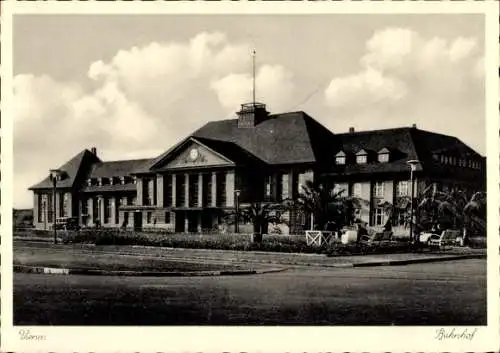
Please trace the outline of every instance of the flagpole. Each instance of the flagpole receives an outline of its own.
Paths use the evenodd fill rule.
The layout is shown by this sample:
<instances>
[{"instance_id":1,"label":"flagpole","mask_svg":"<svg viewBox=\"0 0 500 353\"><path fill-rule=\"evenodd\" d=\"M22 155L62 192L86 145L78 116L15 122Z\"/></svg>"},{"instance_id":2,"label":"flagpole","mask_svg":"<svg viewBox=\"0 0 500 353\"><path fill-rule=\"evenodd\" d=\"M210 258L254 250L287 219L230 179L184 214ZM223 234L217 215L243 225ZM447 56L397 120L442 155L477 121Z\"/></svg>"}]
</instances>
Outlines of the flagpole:
<instances>
[{"instance_id":1,"label":"flagpole","mask_svg":"<svg viewBox=\"0 0 500 353\"><path fill-rule=\"evenodd\" d=\"M254 107L255 107L256 99L256 92L255 94L256 88L256 82L255 84L256 78L255 66L256 53L255 48L252 53L252 69L253 87L252 92L253 98L252 102Z\"/></svg>"}]
</instances>

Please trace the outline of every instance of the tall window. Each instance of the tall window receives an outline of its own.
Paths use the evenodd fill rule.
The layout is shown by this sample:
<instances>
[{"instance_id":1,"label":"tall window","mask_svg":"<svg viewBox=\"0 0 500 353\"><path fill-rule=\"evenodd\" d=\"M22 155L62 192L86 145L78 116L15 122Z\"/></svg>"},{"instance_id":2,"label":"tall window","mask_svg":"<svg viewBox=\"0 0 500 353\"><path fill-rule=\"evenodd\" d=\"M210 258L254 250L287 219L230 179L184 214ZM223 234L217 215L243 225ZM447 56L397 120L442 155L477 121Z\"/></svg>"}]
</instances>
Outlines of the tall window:
<instances>
[{"instance_id":1,"label":"tall window","mask_svg":"<svg viewBox=\"0 0 500 353\"><path fill-rule=\"evenodd\" d=\"M119 222L119 209L122 204L122 199L120 198L116 198L115 201L115 222L113 223L118 224Z\"/></svg>"},{"instance_id":2,"label":"tall window","mask_svg":"<svg viewBox=\"0 0 500 353\"><path fill-rule=\"evenodd\" d=\"M172 175L168 174L170 175L164 175L163 179L164 181L164 190L163 188L164 196L164 207L168 207L172 206Z\"/></svg>"},{"instance_id":3,"label":"tall window","mask_svg":"<svg viewBox=\"0 0 500 353\"><path fill-rule=\"evenodd\" d=\"M384 225L385 221L385 213L383 208L378 207L374 209L373 220L373 224L376 225L381 226L379 225Z\"/></svg>"},{"instance_id":4,"label":"tall window","mask_svg":"<svg viewBox=\"0 0 500 353\"><path fill-rule=\"evenodd\" d=\"M110 201L109 197L104 197L103 200L104 206L103 204L104 210L104 220L103 220L106 224L110 223L112 205L111 204L111 199Z\"/></svg>"},{"instance_id":5,"label":"tall window","mask_svg":"<svg viewBox=\"0 0 500 353\"><path fill-rule=\"evenodd\" d=\"M362 194L362 192L361 183L354 183L352 186L352 196L355 197L361 198Z\"/></svg>"},{"instance_id":6,"label":"tall window","mask_svg":"<svg viewBox=\"0 0 500 353\"><path fill-rule=\"evenodd\" d=\"M46 195L41 194L38 194L37 205L38 209L37 218L37 222L43 222L44 220L44 206L45 208L43 196L44 197Z\"/></svg>"},{"instance_id":7,"label":"tall window","mask_svg":"<svg viewBox=\"0 0 500 353\"><path fill-rule=\"evenodd\" d=\"M272 176L266 176L265 179L265 195L264 195L267 200L271 199L272 191Z\"/></svg>"},{"instance_id":8,"label":"tall window","mask_svg":"<svg viewBox=\"0 0 500 353\"><path fill-rule=\"evenodd\" d=\"M284 200L288 198L289 198L289 174L282 174L281 179L281 199Z\"/></svg>"},{"instance_id":9,"label":"tall window","mask_svg":"<svg viewBox=\"0 0 500 353\"><path fill-rule=\"evenodd\" d=\"M69 206L70 208L69 201L69 193L64 193L63 202L63 217L67 217L69 213Z\"/></svg>"},{"instance_id":10,"label":"tall window","mask_svg":"<svg viewBox=\"0 0 500 353\"><path fill-rule=\"evenodd\" d=\"M64 193L60 192L62 193L58 193L58 213L58 217L64 217Z\"/></svg>"},{"instance_id":11,"label":"tall window","mask_svg":"<svg viewBox=\"0 0 500 353\"><path fill-rule=\"evenodd\" d=\"M93 200L93 221L100 219L100 203L98 198L96 197L94 197Z\"/></svg>"},{"instance_id":12,"label":"tall window","mask_svg":"<svg viewBox=\"0 0 500 353\"><path fill-rule=\"evenodd\" d=\"M199 180L198 175L191 174L190 176L189 174L189 206L191 207L195 207L199 206L198 203L198 186Z\"/></svg>"},{"instance_id":13,"label":"tall window","mask_svg":"<svg viewBox=\"0 0 500 353\"><path fill-rule=\"evenodd\" d=\"M408 196L409 194L409 185L408 181L400 181L397 183L396 190L397 197L401 197Z\"/></svg>"},{"instance_id":14,"label":"tall window","mask_svg":"<svg viewBox=\"0 0 500 353\"><path fill-rule=\"evenodd\" d=\"M178 174L176 177L176 206L181 207L185 205L185 178L183 174Z\"/></svg>"},{"instance_id":15,"label":"tall window","mask_svg":"<svg viewBox=\"0 0 500 353\"><path fill-rule=\"evenodd\" d=\"M374 196L378 198L383 198L384 196L384 182L376 182L375 185Z\"/></svg>"},{"instance_id":16,"label":"tall window","mask_svg":"<svg viewBox=\"0 0 500 353\"><path fill-rule=\"evenodd\" d=\"M204 206L210 206L212 202L212 175L209 173L204 173L202 179L202 201Z\"/></svg>"},{"instance_id":17,"label":"tall window","mask_svg":"<svg viewBox=\"0 0 500 353\"><path fill-rule=\"evenodd\" d=\"M217 173L216 178L217 181L216 186L216 195L217 205L220 206L224 207L226 204L226 174L225 172L223 173Z\"/></svg>"},{"instance_id":18,"label":"tall window","mask_svg":"<svg viewBox=\"0 0 500 353\"><path fill-rule=\"evenodd\" d=\"M54 199L53 195L47 195L47 201L46 205L47 213L47 220L49 223L53 222L53 217L55 216L53 210L53 203Z\"/></svg>"}]
</instances>

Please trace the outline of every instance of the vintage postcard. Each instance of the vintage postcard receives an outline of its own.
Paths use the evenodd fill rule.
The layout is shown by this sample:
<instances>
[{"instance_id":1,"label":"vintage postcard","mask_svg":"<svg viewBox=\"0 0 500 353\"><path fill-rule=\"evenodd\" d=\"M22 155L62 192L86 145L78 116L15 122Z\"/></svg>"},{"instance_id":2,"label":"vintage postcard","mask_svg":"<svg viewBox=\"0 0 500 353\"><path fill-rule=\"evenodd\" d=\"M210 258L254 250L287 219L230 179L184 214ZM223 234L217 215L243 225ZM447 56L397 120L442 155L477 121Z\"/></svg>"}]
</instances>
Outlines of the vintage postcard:
<instances>
[{"instance_id":1,"label":"vintage postcard","mask_svg":"<svg viewBox=\"0 0 500 353\"><path fill-rule=\"evenodd\" d=\"M9 2L2 2L1 25L1 196L1 323L1 349L16 352L275 352L474 352L498 351L499 341L499 11L497 2L271 2Z\"/></svg>"}]
</instances>

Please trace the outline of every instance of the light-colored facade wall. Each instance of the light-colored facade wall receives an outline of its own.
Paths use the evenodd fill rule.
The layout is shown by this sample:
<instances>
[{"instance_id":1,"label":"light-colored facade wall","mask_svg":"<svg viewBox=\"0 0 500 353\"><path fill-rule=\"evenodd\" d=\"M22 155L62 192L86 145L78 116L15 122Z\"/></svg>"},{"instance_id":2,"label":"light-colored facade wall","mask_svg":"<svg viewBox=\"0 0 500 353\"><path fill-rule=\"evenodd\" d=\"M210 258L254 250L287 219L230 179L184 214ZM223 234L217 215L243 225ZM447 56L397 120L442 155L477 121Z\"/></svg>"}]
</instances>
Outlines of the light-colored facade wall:
<instances>
[{"instance_id":1,"label":"light-colored facade wall","mask_svg":"<svg viewBox=\"0 0 500 353\"><path fill-rule=\"evenodd\" d=\"M234 201L235 181L235 170L231 170L226 172L226 207L234 207Z\"/></svg>"}]
</instances>

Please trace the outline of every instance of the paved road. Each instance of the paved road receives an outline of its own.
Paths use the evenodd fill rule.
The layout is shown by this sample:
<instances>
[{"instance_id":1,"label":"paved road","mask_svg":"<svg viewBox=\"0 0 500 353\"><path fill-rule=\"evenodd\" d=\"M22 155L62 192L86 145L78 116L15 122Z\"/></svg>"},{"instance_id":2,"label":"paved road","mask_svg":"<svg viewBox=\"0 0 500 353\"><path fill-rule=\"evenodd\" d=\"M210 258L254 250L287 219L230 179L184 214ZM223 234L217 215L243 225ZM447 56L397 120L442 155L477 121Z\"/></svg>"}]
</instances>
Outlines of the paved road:
<instances>
[{"instance_id":1,"label":"paved road","mask_svg":"<svg viewBox=\"0 0 500 353\"><path fill-rule=\"evenodd\" d=\"M286 272L262 275L228 277L148 278L36 275L15 273L14 278L14 320L16 325L173 325L185 324L212 325L231 324L282 325L290 324L359 325L486 325L486 260L463 260L459 261L391 267L355 268L293 268Z\"/></svg>"}]
</instances>

